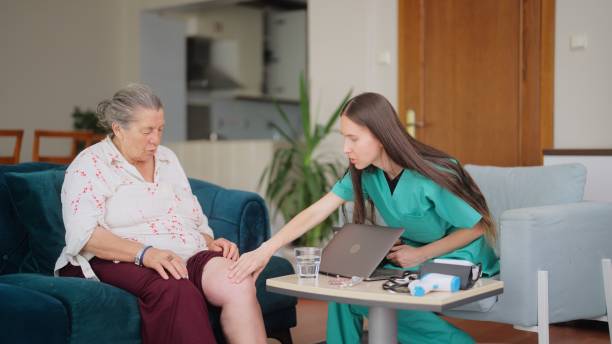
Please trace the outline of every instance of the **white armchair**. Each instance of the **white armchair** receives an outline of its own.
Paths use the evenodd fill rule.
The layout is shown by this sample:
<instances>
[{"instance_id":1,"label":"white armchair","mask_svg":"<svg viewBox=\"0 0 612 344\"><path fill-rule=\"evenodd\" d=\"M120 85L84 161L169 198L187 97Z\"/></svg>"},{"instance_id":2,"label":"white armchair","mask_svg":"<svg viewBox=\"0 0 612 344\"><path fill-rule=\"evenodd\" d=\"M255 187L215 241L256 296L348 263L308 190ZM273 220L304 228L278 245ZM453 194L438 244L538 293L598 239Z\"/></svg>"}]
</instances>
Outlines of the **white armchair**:
<instances>
[{"instance_id":1,"label":"white armchair","mask_svg":"<svg viewBox=\"0 0 612 344\"><path fill-rule=\"evenodd\" d=\"M511 324L517 329L537 331L540 343L548 343L548 324L579 319L607 320L610 327L609 311L612 307L612 269L609 262L612 257L612 203L582 201L587 170L580 164L556 165L556 166L507 168L476 166L466 167L484 194L498 227L497 251L500 257L500 278L504 283L504 293L499 296L497 302L490 302L486 308L479 311L453 310L443 313L449 316L467 319L501 322Z\"/></svg>"}]
</instances>

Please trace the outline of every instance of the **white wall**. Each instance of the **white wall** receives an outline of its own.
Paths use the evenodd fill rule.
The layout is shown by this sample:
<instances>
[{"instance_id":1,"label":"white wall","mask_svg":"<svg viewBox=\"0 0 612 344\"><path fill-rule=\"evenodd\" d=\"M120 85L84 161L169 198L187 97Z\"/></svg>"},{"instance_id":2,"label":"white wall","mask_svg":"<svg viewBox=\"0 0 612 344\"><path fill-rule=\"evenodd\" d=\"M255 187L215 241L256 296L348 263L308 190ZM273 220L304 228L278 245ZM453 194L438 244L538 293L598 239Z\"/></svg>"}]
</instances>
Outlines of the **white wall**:
<instances>
[{"instance_id":1,"label":"white wall","mask_svg":"<svg viewBox=\"0 0 612 344\"><path fill-rule=\"evenodd\" d=\"M318 116L319 122L325 122L338 105L349 89L353 88L353 95L366 91L379 92L388 98L393 105L397 106L397 3L391 0L308 0L308 66L311 85L311 108ZM340 136L336 134L326 142L323 149L341 153ZM390 64L381 64L377 59L386 53L390 59Z\"/></svg>"},{"instance_id":2,"label":"white wall","mask_svg":"<svg viewBox=\"0 0 612 344\"><path fill-rule=\"evenodd\" d=\"M612 181L610 178L610 171L612 171L612 156L578 155L574 156L568 155L545 155L543 163L545 166L550 165L554 165L574 163L580 163L587 169L587 173L583 200L594 201L612 202Z\"/></svg>"},{"instance_id":3,"label":"white wall","mask_svg":"<svg viewBox=\"0 0 612 344\"><path fill-rule=\"evenodd\" d=\"M376 91L386 96L393 105L397 104L397 5L395 1L383 0L309 0L308 5L308 33L309 55L308 64L313 100L312 104L316 107L320 105L321 113L329 114L351 87L355 94L365 91ZM389 65L379 64L377 60L378 55L388 51L391 60ZM320 120L326 119L327 115Z\"/></svg>"},{"instance_id":4,"label":"white wall","mask_svg":"<svg viewBox=\"0 0 612 344\"><path fill-rule=\"evenodd\" d=\"M556 57L555 70L555 87L554 144L555 148L608 148L612 147L612 29L612 0L557 0L555 53ZM570 35L587 35L588 44L585 50L570 50Z\"/></svg>"},{"instance_id":5,"label":"white wall","mask_svg":"<svg viewBox=\"0 0 612 344\"><path fill-rule=\"evenodd\" d=\"M75 106L94 108L103 97L109 97L120 84L119 53L121 38L121 0L98 1L94 0L68 0L51 2L31 0L3 2L0 14L0 128L20 128L26 130L21 155L23 161L31 161L33 130L38 128L53 129L70 129L72 125L71 114Z\"/></svg>"}]
</instances>

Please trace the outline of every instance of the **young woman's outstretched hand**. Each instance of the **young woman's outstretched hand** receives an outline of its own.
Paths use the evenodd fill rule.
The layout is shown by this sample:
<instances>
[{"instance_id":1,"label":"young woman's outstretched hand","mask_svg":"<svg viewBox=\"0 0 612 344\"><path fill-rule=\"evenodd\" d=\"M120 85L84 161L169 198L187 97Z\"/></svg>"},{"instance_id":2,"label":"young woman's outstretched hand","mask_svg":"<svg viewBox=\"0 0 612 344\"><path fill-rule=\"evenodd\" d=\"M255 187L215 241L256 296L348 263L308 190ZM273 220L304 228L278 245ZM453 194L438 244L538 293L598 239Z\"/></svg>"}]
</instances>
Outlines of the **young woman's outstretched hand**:
<instances>
[{"instance_id":1,"label":"young woman's outstretched hand","mask_svg":"<svg viewBox=\"0 0 612 344\"><path fill-rule=\"evenodd\" d=\"M243 254L229 269L228 278L235 283L240 283L245 278L252 274L254 281L265 267L273 254L274 254L274 250L270 249L266 242L257 249Z\"/></svg>"},{"instance_id":2,"label":"young woman's outstretched hand","mask_svg":"<svg viewBox=\"0 0 612 344\"><path fill-rule=\"evenodd\" d=\"M331 192L324 196L306 209L302 211L287 223L273 238L268 241L263 243L260 247L253 251L244 253L230 268L228 274L228 278L235 283L239 283L248 276L252 275L255 280L264 268L276 250L283 245L288 243L294 240L321 222L340 207L344 203L343 199Z\"/></svg>"}]
</instances>

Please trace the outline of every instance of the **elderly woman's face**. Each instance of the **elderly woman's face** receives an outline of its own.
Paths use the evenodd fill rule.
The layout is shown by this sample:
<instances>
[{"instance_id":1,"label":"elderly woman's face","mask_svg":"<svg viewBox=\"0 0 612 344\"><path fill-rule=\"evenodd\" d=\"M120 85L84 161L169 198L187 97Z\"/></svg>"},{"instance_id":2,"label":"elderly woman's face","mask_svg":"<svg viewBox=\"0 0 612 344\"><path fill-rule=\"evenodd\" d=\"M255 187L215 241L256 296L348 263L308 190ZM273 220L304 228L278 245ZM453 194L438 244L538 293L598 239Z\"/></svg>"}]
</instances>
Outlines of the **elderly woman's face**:
<instances>
[{"instance_id":1,"label":"elderly woman's face","mask_svg":"<svg viewBox=\"0 0 612 344\"><path fill-rule=\"evenodd\" d=\"M161 142L165 123L163 109L156 110L140 108L133 113L134 119L126 129L118 126L114 128L115 135L120 143L121 151L127 160L131 162L144 162L154 158L157 148Z\"/></svg>"}]
</instances>

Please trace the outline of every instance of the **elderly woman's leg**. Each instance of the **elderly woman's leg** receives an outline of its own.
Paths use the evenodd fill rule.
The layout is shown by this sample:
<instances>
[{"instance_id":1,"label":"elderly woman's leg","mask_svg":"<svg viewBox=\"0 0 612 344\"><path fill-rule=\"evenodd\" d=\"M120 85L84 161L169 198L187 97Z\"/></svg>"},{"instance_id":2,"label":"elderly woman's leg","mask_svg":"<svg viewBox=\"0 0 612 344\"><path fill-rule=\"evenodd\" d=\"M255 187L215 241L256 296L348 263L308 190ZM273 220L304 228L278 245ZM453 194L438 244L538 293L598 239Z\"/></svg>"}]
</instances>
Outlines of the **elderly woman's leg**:
<instances>
[{"instance_id":1,"label":"elderly woman's leg","mask_svg":"<svg viewBox=\"0 0 612 344\"><path fill-rule=\"evenodd\" d=\"M95 273L102 281L128 291L138 297L141 319L141 331L143 344L170 343L192 344L209 343L215 343L215 338L209 322L206 302L202 296L201 291L190 281L185 279L177 280L171 278L167 280L162 279L157 272L151 269L137 266L132 263L117 263L95 258L89 261ZM69 265L60 271L61 276L82 277L81 268Z\"/></svg>"},{"instance_id":2,"label":"elderly woman's leg","mask_svg":"<svg viewBox=\"0 0 612 344\"><path fill-rule=\"evenodd\" d=\"M210 260L205 266L202 275L202 285L203 291L208 301L212 304L221 307L221 321L224 333L230 343L266 343L266 335L262 317L261 310L256 297L256 291L253 278L248 278L238 284L232 283L227 277L228 269L232 262L226 258L216 257Z\"/></svg>"}]
</instances>

